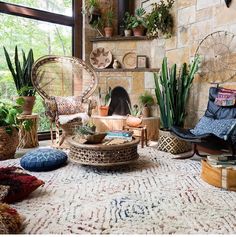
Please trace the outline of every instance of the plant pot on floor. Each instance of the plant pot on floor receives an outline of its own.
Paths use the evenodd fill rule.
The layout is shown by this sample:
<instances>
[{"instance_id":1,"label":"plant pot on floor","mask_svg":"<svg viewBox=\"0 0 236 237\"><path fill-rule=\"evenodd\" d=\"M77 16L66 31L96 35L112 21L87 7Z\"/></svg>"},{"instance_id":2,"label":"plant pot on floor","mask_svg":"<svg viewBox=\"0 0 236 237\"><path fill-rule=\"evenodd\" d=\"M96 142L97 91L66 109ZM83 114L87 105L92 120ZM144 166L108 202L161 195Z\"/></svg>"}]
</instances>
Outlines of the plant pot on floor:
<instances>
[{"instance_id":1,"label":"plant pot on floor","mask_svg":"<svg viewBox=\"0 0 236 237\"><path fill-rule=\"evenodd\" d=\"M105 36L106 37L112 37L113 35L113 28L111 27L106 27L104 28Z\"/></svg>"},{"instance_id":2,"label":"plant pot on floor","mask_svg":"<svg viewBox=\"0 0 236 237\"><path fill-rule=\"evenodd\" d=\"M17 147L19 143L19 139L18 130L15 128L11 128L13 129L11 134L8 134L6 131L7 127L0 127L0 160L13 159L17 148Z\"/></svg>"},{"instance_id":3,"label":"plant pot on floor","mask_svg":"<svg viewBox=\"0 0 236 237\"><path fill-rule=\"evenodd\" d=\"M35 103L36 97L34 96L22 96L22 97L24 100L24 105L22 107L23 111L22 115L31 115L32 113L33 107Z\"/></svg>"},{"instance_id":4,"label":"plant pot on floor","mask_svg":"<svg viewBox=\"0 0 236 237\"><path fill-rule=\"evenodd\" d=\"M99 115L102 116L108 116L109 106L100 106L99 109Z\"/></svg>"},{"instance_id":5,"label":"plant pot on floor","mask_svg":"<svg viewBox=\"0 0 236 237\"><path fill-rule=\"evenodd\" d=\"M176 137L171 134L170 131L165 131L160 129L159 132L159 138L158 142L157 147L158 150L168 152L172 154L178 154L186 152L191 150L191 144Z\"/></svg>"},{"instance_id":6,"label":"plant pot on floor","mask_svg":"<svg viewBox=\"0 0 236 237\"><path fill-rule=\"evenodd\" d=\"M143 26L139 26L135 28L133 28L133 32L134 36L143 36L144 34L145 28Z\"/></svg>"},{"instance_id":7,"label":"plant pot on floor","mask_svg":"<svg viewBox=\"0 0 236 237\"><path fill-rule=\"evenodd\" d=\"M126 124L127 125L131 127L137 127L141 125L142 121L142 116L136 117L137 116L127 115Z\"/></svg>"}]
</instances>

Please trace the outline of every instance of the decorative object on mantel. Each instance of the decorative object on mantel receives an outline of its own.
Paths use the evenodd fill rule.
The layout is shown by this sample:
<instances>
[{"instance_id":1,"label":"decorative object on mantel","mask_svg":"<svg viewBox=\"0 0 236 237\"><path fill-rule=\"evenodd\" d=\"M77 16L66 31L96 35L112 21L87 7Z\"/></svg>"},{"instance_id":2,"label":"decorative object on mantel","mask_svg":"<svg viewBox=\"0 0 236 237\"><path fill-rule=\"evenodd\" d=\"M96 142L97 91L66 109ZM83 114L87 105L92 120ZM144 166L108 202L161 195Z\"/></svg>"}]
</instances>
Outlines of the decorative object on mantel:
<instances>
[{"instance_id":1,"label":"decorative object on mantel","mask_svg":"<svg viewBox=\"0 0 236 237\"><path fill-rule=\"evenodd\" d=\"M113 35L113 26L114 14L112 10L113 9L109 9L105 14L105 19L104 24L105 28L104 26L105 37L112 37Z\"/></svg>"},{"instance_id":2,"label":"decorative object on mantel","mask_svg":"<svg viewBox=\"0 0 236 237\"><path fill-rule=\"evenodd\" d=\"M147 36L151 38L156 38L160 36L161 33L166 38L172 37L171 36L174 24L174 22L172 14L171 15L170 10L174 4L174 0L167 0L167 2L161 1L158 3L154 3L152 6L152 11L146 15Z\"/></svg>"},{"instance_id":3,"label":"decorative object on mantel","mask_svg":"<svg viewBox=\"0 0 236 237\"><path fill-rule=\"evenodd\" d=\"M136 64L137 68L147 68L147 56L145 55L137 55L137 63Z\"/></svg>"},{"instance_id":4,"label":"decorative object on mantel","mask_svg":"<svg viewBox=\"0 0 236 237\"><path fill-rule=\"evenodd\" d=\"M120 68L121 66L120 62L116 59L115 59L113 63L113 68L116 69Z\"/></svg>"},{"instance_id":5,"label":"decorative object on mantel","mask_svg":"<svg viewBox=\"0 0 236 237\"><path fill-rule=\"evenodd\" d=\"M138 105L135 104L132 108L131 104L128 103L129 108L130 112L131 113L127 115L126 124L127 125L131 127L139 127L137 126L141 125L142 121L141 111L138 106Z\"/></svg>"},{"instance_id":6,"label":"decorative object on mantel","mask_svg":"<svg viewBox=\"0 0 236 237\"><path fill-rule=\"evenodd\" d=\"M105 48L100 47L93 50L90 55L90 62L93 67L97 69L103 69L108 67L112 62L112 55L111 51L105 49Z\"/></svg>"},{"instance_id":7,"label":"decorative object on mantel","mask_svg":"<svg viewBox=\"0 0 236 237\"><path fill-rule=\"evenodd\" d=\"M133 31L134 36L143 36L145 32L146 26L146 21L144 16L146 12L143 8L139 8L135 10L135 16L132 16L131 22L132 20L131 24Z\"/></svg>"},{"instance_id":8,"label":"decorative object on mantel","mask_svg":"<svg viewBox=\"0 0 236 237\"><path fill-rule=\"evenodd\" d=\"M104 102L102 99L102 96L101 89L99 86L98 90L99 96L99 112L100 116L107 116L109 111L109 107L111 100L111 87L109 87L108 91L105 96L104 98Z\"/></svg>"},{"instance_id":9,"label":"decorative object on mantel","mask_svg":"<svg viewBox=\"0 0 236 237\"><path fill-rule=\"evenodd\" d=\"M132 17L129 12L125 12L125 15L123 19L124 31L125 37L129 37L132 36Z\"/></svg>"},{"instance_id":10,"label":"decorative object on mantel","mask_svg":"<svg viewBox=\"0 0 236 237\"><path fill-rule=\"evenodd\" d=\"M142 113L143 117L150 117L150 111L151 107L154 103L154 100L152 95L147 91L144 92L144 93L139 96L139 101L142 106L143 106L142 109Z\"/></svg>"},{"instance_id":11,"label":"decorative object on mantel","mask_svg":"<svg viewBox=\"0 0 236 237\"><path fill-rule=\"evenodd\" d=\"M123 56L123 57L122 61L125 68L129 69L133 69L136 68L137 56L138 55L134 52L129 52L127 53Z\"/></svg>"},{"instance_id":12,"label":"decorative object on mantel","mask_svg":"<svg viewBox=\"0 0 236 237\"><path fill-rule=\"evenodd\" d=\"M229 8L231 4L232 0L225 0L226 6Z\"/></svg>"},{"instance_id":13,"label":"decorative object on mantel","mask_svg":"<svg viewBox=\"0 0 236 237\"><path fill-rule=\"evenodd\" d=\"M195 73L198 71L199 57L195 57L192 63L188 67L185 62L182 66L179 75L177 75L177 67L175 63L169 71L167 64L167 58L165 57L162 63L162 70L160 74L154 73L155 89L156 96L159 106L160 110L160 114L161 130L159 131L160 137L158 141L158 149L163 151L170 152L174 154L182 153L191 149L188 142L182 141L171 135L170 130L172 126L183 127L186 114L186 106L190 89L194 78ZM177 141L180 140L181 142Z\"/></svg>"}]
</instances>

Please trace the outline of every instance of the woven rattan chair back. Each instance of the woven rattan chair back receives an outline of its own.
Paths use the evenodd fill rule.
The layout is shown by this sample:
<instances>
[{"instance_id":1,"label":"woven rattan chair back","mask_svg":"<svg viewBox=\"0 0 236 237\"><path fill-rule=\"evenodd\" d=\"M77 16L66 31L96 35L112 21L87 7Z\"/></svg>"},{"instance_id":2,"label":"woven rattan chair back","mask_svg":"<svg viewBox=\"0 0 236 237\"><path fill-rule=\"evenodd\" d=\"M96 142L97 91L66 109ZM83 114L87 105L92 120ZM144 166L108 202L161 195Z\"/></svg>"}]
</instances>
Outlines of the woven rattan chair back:
<instances>
[{"instance_id":1,"label":"woven rattan chair back","mask_svg":"<svg viewBox=\"0 0 236 237\"><path fill-rule=\"evenodd\" d=\"M64 101L71 96L82 103L90 104L91 101L88 99L94 92L97 86L97 78L96 74L92 68L86 63L82 60L74 57L56 56L51 55L39 58L34 64L32 70L32 82L38 93L43 99L45 104L46 114L49 118L51 123L51 138L52 136L52 123L56 122L56 128L58 128L57 119L59 115L64 115L60 111L64 111L68 116L68 108L62 109L59 107L64 105L65 107L65 103L58 104L56 101ZM88 111L89 106L85 107ZM73 107L71 111L75 111Z\"/></svg>"}]
</instances>

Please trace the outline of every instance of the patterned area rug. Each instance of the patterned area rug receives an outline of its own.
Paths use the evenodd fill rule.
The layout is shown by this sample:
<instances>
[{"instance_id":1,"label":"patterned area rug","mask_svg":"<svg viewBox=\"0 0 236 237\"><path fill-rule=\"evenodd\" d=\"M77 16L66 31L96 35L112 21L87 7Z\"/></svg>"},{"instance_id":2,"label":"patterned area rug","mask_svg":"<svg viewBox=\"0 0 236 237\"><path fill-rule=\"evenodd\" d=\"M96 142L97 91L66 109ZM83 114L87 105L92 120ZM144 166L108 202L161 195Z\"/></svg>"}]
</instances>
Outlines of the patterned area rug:
<instances>
[{"instance_id":1,"label":"patterned area rug","mask_svg":"<svg viewBox=\"0 0 236 237\"><path fill-rule=\"evenodd\" d=\"M51 172L31 173L45 181L45 185L32 193L28 199L15 204L15 208L26 217L24 233L37 234L87 234L91 233L96 234L191 234L199 233L204 234L236 234L236 192L229 192L211 186L200 179L200 162L195 160L173 160L171 155L158 151L154 148L139 149L140 158L137 162L131 165L108 170L76 165L69 162L67 166ZM19 165L19 159L1 162L1 165Z\"/></svg>"}]
</instances>

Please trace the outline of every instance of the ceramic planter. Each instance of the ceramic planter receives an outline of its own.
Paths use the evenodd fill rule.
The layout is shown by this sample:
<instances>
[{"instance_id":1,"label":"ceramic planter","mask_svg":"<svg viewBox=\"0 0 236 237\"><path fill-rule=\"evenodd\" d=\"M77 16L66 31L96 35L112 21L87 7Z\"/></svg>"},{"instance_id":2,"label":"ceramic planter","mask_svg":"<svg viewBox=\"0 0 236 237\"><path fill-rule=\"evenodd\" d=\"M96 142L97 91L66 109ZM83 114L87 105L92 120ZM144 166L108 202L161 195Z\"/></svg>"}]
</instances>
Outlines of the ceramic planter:
<instances>
[{"instance_id":1,"label":"ceramic planter","mask_svg":"<svg viewBox=\"0 0 236 237\"><path fill-rule=\"evenodd\" d=\"M143 117L148 118L146 117L150 117L150 107L146 106L144 106L142 110L142 113Z\"/></svg>"},{"instance_id":2,"label":"ceramic planter","mask_svg":"<svg viewBox=\"0 0 236 237\"><path fill-rule=\"evenodd\" d=\"M33 106L34 106L36 97L34 96L22 96L22 99L23 97L25 102L24 105L22 107L23 111L22 115L30 115L32 114Z\"/></svg>"},{"instance_id":3,"label":"ceramic planter","mask_svg":"<svg viewBox=\"0 0 236 237\"><path fill-rule=\"evenodd\" d=\"M100 106L99 109L99 115L102 116L108 116L109 106Z\"/></svg>"},{"instance_id":4,"label":"ceramic planter","mask_svg":"<svg viewBox=\"0 0 236 237\"><path fill-rule=\"evenodd\" d=\"M142 116L136 117L131 115L127 115L126 124L127 125L131 127L139 127L137 126L141 125L142 121Z\"/></svg>"},{"instance_id":5,"label":"ceramic planter","mask_svg":"<svg viewBox=\"0 0 236 237\"><path fill-rule=\"evenodd\" d=\"M106 27L104 28L105 36L106 37L112 37L113 35L113 27Z\"/></svg>"},{"instance_id":6,"label":"ceramic planter","mask_svg":"<svg viewBox=\"0 0 236 237\"><path fill-rule=\"evenodd\" d=\"M144 30L146 29L142 26L137 26L139 27L133 28L133 32L134 36L143 36L144 34Z\"/></svg>"},{"instance_id":7,"label":"ceramic planter","mask_svg":"<svg viewBox=\"0 0 236 237\"><path fill-rule=\"evenodd\" d=\"M126 30L128 29L124 30L125 37L129 37L132 36L132 30Z\"/></svg>"}]
</instances>

